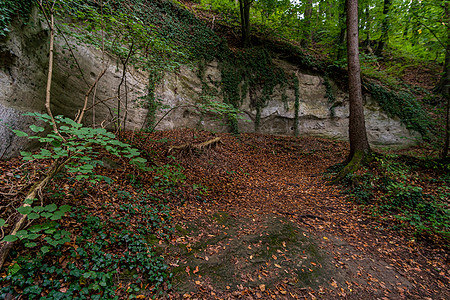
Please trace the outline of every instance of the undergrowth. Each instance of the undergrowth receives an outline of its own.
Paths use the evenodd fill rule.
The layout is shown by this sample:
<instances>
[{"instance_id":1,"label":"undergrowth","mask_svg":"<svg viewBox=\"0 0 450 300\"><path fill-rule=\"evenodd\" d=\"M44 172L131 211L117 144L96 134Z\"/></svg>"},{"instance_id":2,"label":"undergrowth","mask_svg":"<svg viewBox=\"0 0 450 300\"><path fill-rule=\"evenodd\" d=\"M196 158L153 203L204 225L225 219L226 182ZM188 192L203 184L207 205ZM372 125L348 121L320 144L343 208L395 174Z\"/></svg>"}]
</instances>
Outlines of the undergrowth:
<instances>
[{"instance_id":1,"label":"undergrowth","mask_svg":"<svg viewBox=\"0 0 450 300\"><path fill-rule=\"evenodd\" d=\"M13 263L9 266L6 276L0 280L1 285L0 294L4 299L7 295L20 295L31 299L37 297L44 299L118 299L120 295L130 299L140 294L145 287L146 294L162 291L161 285L169 280L171 276L162 256L155 253L149 236L156 236L160 239L167 239L172 231L169 207L161 200L142 192L131 192L118 190L112 196L117 203L106 203L101 210L81 206L75 209L63 224L58 224L57 228L71 231L71 237L63 244L59 244L49 253L35 252L33 247L27 254L17 251L12 256Z\"/></svg>"},{"instance_id":2,"label":"undergrowth","mask_svg":"<svg viewBox=\"0 0 450 300\"><path fill-rule=\"evenodd\" d=\"M448 176L436 181L435 179L431 180L420 171L432 168L436 172L441 173L443 168L448 171L449 165L436 163L431 166L429 161L411 163L404 161L402 157L395 155L388 155L384 156L377 156L369 166L357 174L349 175L345 179L346 188L345 192L352 201L365 207L372 215L380 217L392 217L398 221L390 226L406 229L411 228L416 237L423 237L436 238L443 241L447 247L450 246L450 209L448 199L450 199L450 189L448 183ZM427 188L432 180L434 185L433 189Z\"/></svg>"}]
</instances>

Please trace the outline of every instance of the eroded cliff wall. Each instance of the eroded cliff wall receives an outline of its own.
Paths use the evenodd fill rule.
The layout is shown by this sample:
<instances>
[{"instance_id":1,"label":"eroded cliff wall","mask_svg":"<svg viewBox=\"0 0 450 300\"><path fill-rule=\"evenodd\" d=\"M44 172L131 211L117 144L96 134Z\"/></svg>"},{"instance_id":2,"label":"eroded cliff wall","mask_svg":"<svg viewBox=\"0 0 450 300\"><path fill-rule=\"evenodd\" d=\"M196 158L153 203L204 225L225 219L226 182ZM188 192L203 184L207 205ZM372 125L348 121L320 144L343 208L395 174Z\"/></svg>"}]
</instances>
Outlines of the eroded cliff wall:
<instances>
[{"instance_id":1,"label":"eroded cliff wall","mask_svg":"<svg viewBox=\"0 0 450 300\"><path fill-rule=\"evenodd\" d=\"M148 74L135 69L129 64L125 73L119 60L103 53L95 47L78 42L73 38L58 35L56 40L54 73L51 93L53 113L74 117L82 107L86 92L105 67L106 71L89 99L89 106L94 105L94 109L86 113L85 124L111 128L124 126L128 130L138 130L148 125L148 112L142 99L148 94ZM0 117L2 124L0 128L0 156L4 159L16 154L29 146L27 139L16 137L11 129L25 130L35 121L21 114L30 111L45 112L44 102L48 68L48 28L34 16L28 26L14 25L7 39L0 41ZM337 87L332 81L318 75L309 73L285 61L277 59L273 62L298 80L298 89L292 83L276 87L265 105L261 108L258 132L268 134L292 135L297 121L297 127L300 135L316 135L346 140L348 133L348 95ZM157 126L157 131L182 127L197 128L218 131L227 131L227 126L213 115L201 114L195 106L205 94L203 89L215 90L215 101L223 101L220 64L214 61L204 66L203 78L199 78L196 67L181 66L176 72L167 73L155 88L155 98L163 104L164 109L156 111L155 120L163 117L167 111L171 110ZM383 145L406 145L414 143L419 135L406 129L398 119L388 117L369 96L365 96L365 111L367 132L371 143ZM256 109L252 103L252 98L261 96L261 92L252 88L252 93L241 91L242 102L241 109L243 119L239 121L239 129L243 132L255 132ZM298 118L295 117L296 88L298 92ZM334 96L332 102L328 95L331 91Z\"/></svg>"}]
</instances>

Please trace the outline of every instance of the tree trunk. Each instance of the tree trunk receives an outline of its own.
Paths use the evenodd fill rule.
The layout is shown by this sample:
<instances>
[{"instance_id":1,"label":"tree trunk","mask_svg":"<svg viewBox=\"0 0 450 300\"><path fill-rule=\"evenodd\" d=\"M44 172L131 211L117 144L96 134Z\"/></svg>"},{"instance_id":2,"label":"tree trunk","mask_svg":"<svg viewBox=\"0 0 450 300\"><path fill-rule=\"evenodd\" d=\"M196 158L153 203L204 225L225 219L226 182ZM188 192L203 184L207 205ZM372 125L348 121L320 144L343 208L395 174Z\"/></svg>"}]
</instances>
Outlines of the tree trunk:
<instances>
[{"instance_id":1,"label":"tree trunk","mask_svg":"<svg viewBox=\"0 0 450 300\"><path fill-rule=\"evenodd\" d=\"M336 59L339 60L343 59L345 54L345 45L344 47L346 28L346 22L345 20L346 16L346 12L347 0L340 0L339 3L339 21L340 31L338 40L337 45L338 48L337 55Z\"/></svg>"},{"instance_id":2,"label":"tree trunk","mask_svg":"<svg viewBox=\"0 0 450 300\"><path fill-rule=\"evenodd\" d=\"M352 173L358 169L365 161L370 153L370 148L368 142L366 131L362 97L359 52L358 25L358 0L347 0L347 57L348 61L349 91L350 114L349 119L349 129L350 151L346 166L339 172L334 181L338 181L344 178L347 174Z\"/></svg>"},{"instance_id":3,"label":"tree trunk","mask_svg":"<svg viewBox=\"0 0 450 300\"><path fill-rule=\"evenodd\" d=\"M243 47L247 47L250 46L250 8L252 1L250 0L239 0L240 9L241 23L241 27L242 43Z\"/></svg>"},{"instance_id":4,"label":"tree trunk","mask_svg":"<svg viewBox=\"0 0 450 300\"><path fill-rule=\"evenodd\" d=\"M389 17L390 12L391 0L384 0L383 9L383 14L384 18L382 22L381 31L382 31L380 39L378 40L377 47L375 53L375 55L380 56L382 55L382 52L386 43L388 39L388 33L390 25L390 15Z\"/></svg>"}]
</instances>

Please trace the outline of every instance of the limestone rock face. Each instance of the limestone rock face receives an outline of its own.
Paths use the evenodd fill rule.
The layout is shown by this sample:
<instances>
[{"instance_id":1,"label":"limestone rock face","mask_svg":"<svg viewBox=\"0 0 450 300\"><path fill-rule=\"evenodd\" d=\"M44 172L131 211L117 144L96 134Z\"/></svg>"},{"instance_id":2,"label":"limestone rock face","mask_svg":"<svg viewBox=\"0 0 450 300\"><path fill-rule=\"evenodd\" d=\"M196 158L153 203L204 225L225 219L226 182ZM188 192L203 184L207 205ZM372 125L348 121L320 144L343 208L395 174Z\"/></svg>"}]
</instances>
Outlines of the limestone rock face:
<instances>
[{"instance_id":1,"label":"limestone rock face","mask_svg":"<svg viewBox=\"0 0 450 300\"><path fill-rule=\"evenodd\" d=\"M53 114L74 117L82 109L86 93L105 67L107 70L96 86L88 101L88 107L94 105L94 109L85 113L84 124L112 128L118 125L116 121L119 112L122 120L126 114L126 122L121 122L120 126L132 130L141 128L147 115L147 110L138 106L137 100L148 93L148 75L137 71L129 65L124 77L122 67L118 60L109 56L102 56L101 52L94 47L81 44L68 37L68 45L60 34L55 39L54 66L51 93L51 105ZM22 116L27 111L46 113L45 106L45 96L48 67L49 32L45 24L38 21L38 16L34 16L31 26L13 26L12 31L5 41L0 41L0 95L0 120L5 126L0 126L0 157L5 158L17 154L19 149L24 149L28 143L27 139L16 137L10 129L16 129L26 131L31 123L36 123L32 118Z\"/></svg>"},{"instance_id":2,"label":"limestone rock face","mask_svg":"<svg viewBox=\"0 0 450 300\"><path fill-rule=\"evenodd\" d=\"M106 73L99 81L88 101L88 107L94 105L94 109L86 113L84 124L111 128L124 127L129 130L139 130L148 124L148 112L140 102L148 93L148 75L129 66L125 73L119 59L106 55L94 47L79 43L67 36L68 46L63 36L57 36L55 50L55 59L51 94L53 114L74 117L83 106L85 94L105 67ZM29 111L46 113L44 106L48 67L48 28L34 16L34 25L23 27L15 26L6 40L0 42L0 117L2 124L8 126L0 126L0 157L7 158L30 146L27 139L16 137L11 129L27 130L28 126L36 121L21 114ZM205 100L205 94L214 94L214 101L223 101L220 65L216 62L210 62L204 68L202 73L193 67L182 66L175 72L167 73L155 89L155 97L165 108L157 111L154 120L159 121L155 129L164 130L182 127L197 128L221 132L229 130L222 119L212 114L200 112L197 103ZM331 103L328 98L324 78L314 74L310 74L283 60L274 60L274 63L299 80L299 108L298 127L300 135L313 135L344 139L348 138L348 95L339 89L329 79L329 85L335 98ZM270 100L261 111L261 120L258 132L266 134L292 135L294 131L295 111L295 88L290 84L275 88ZM365 98L366 128L371 144L404 146L414 143L419 135L406 129L399 120L388 117L370 97ZM255 132L256 109L252 106L248 92L242 100L242 118L239 122L239 129L243 132ZM201 80L198 76L199 72L204 75ZM123 120L117 125L117 119Z\"/></svg>"}]
</instances>

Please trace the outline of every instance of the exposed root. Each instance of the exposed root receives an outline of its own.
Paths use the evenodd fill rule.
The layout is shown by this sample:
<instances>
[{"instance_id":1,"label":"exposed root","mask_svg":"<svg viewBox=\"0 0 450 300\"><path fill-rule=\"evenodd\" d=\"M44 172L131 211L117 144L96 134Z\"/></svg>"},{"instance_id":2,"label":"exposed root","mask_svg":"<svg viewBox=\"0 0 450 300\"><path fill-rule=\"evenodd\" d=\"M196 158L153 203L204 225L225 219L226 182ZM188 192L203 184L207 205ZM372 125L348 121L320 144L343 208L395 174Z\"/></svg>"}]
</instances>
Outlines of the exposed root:
<instances>
[{"instance_id":1,"label":"exposed root","mask_svg":"<svg viewBox=\"0 0 450 300\"><path fill-rule=\"evenodd\" d=\"M216 138L197 144L188 143L180 146L173 146L169 148L168 153L170 153L175 150L179 150L183 151L192 152L196 150L203 150L201 149L212 147L221 142L221 138L220 137L216 137Z\"/></svg>"},{"instance_id":2,"label":"exposed root","mask_svg":"<svg viewBox=\"0 0 450 300\"><path fill-rule=\"evenodd\" d=\"M351 174L357 171L362 165L370 160L370 154L362 151L355 151L354 155L344 168L337 174L335 178L332 179L332 183L336 183L342 180L349 174Z\"/></svg>"}]
</instances>

